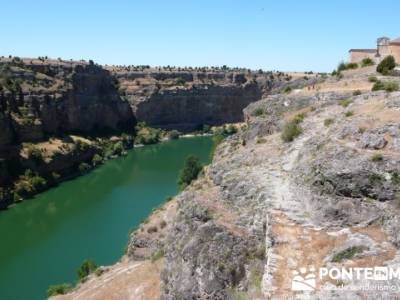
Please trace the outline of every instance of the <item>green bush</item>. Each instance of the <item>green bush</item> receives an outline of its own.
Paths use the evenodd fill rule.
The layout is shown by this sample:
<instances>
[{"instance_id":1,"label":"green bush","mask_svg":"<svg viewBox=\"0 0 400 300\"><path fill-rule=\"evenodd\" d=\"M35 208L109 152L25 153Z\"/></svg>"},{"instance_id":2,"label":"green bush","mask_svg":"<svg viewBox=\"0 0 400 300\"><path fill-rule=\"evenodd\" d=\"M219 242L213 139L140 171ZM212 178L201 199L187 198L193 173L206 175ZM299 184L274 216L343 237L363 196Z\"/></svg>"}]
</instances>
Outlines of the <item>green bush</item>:
<instances>
[{"instance_id":1,"label":"green bush","mask_svg":"<svg viewBox=\"0 0 400 300\"><path fill-rule=\"evenodd\" d=\"M203 167L198 157L192 155L188 157L187 157L185 161L184 166L179 175L178 182L178 184L181 190L188 186L191 182L197 178L199 174Z\"/></svg>"},{"instance_id":2,"label":"green bush","mask_svg":"<svg viewBox=\"0 0 400 300\"><path fill-rule=\"evenodd\" d=\"M72 288L73 287L69 284L63 283L65 284L51 285L47 290L47 296L49 297L59 295L63 295L68 293Z\"/></svg>"},{"instance_id":3,"label":"green bush","mask_svg":"<svg viewBox=\"0 0 400 300\"><path fill-rule=\"evenodd\" d=\"M361 63L361 66L364 67L370 66L374 65L374 61L370 58L364 58Z\"/></svg>"},{"instance_id":4,"label":"green bush","mask_svg":"<svg viewBox=\"0 0 400 300\"><path fill-rule=\"evenodd\" d=\"M338 253L334 255L331 261L335 263L336 263L340 262L344 260L353 258L357 253L359 253L363 252L364 248L365 247L357 246L353 246L349 248Z\"/></svg>"},{"instance_id":5,"label":"green bush","mask_svg":"<svg viewBox=\"0 0 400 300\"><path fill-rule=\"evenodd\" d=\"M345 117L350 117L354 115L353 111L348 111L345 113Z\"/></svg>"},{"instance_id":6,"label":"green bush","mask_svg":"<svg viewBox=\"0 0 400 300\"><path fill-rule=\"evenodd\" d=\"M297 124L299 124L304 121L305 116L306 118L306 113L300 113L298 114L294 117L292 121Z\"/></svg>"},{"instance_id":7,"label":"green bush","mask_svg":"<svg viewBox=\"0 0 400 300\"><path fill-rule=\"evenodd\" d=\"M180 135L180 134L177 130L174 130L170 131L168 137L170 138L168 139L174 140L179 139Z\"/></svg>"},{"instance_id":8,"label":"green bush","mask_svg":"<svg viewBox=\"0 0 400 300\"><path fill-rule=\"evenodd\" d=\"M362 94L363 93L359 90L355 90L353 93L353 96L358 96Z\"/></svg>"},{"instance_id":9,"label":"green bush","mask_svg":"<svg viewBox=\"0 0 400 300\"><path fill-rule=\"evenodd\" d=\"M90 165L84 162L80 164L79 167L79 171L82 173L86 173L91 169Z\"/></svg>"},{"instance_id":10,"label":"green bush","mask_svg":"<svg viewBox=\"0 0 400 300\"><path fill-rule=\"evenodd\" d=\"M91 147L89 144L81 140L76 140L75 143L76 150L80 152L84 152L88 151Z\"/></svg>"},{"instance_id":11,"label":"green bush","mask_svg":"<svg viewBox=\"0 0 400 300\"><path fill-rule=\"evenodd\" d=\"M349 63L346 65L346 69L357 69L358 68L358 64L356 63Z\"/></svg>"},{"instance_id":12,"label":"green bush","mask_svg":"<svg viewBox=\"0 0 400 300\"><path fill-rule=\"evenodd\" d=\"M376 162L381 161L383 160L383 156L380 154L373 154L370 159L371 161Z\"/></svg>"},{"instance_id":13,"label":"green bush","mask_svg":"<svg viewBox=\"0 0 400 300\"><path fill-rule=\"evenodd\" d=\"M114 144L113 149L113 154L116 155L120 156L124 150L123 144L122 141L118 141L118 142Z\"/></svg>"},{"instance_id":14,"label":"green bush","mask_svg":"<svg viewBox=\"0 0 400 300\"><path fill-rule=\"evenodd\" d=\"M377 72L378 72L384 75L389 75L390 71L394 69L396 65L396 64L395 60L393 56L389 55L382 60L377 67Z\"/></svg>"},{"instance_id":15,"label":"green bush","mask_svg":"<svg viewBox=\"0 0 400 300\"><path fill-rule=\"evenodd\" d=\"M27 149L26 149L28 157L28 158L33 160L37 162L42 162L43 160L43 156L42 152L39 148L32 144L27 144Z\"/></svg>"},{"instance_id":16,"label":"green bush","mask_svg":"<svg viewBox=\"0 0 400 300\"><path fill-rule=\"evenodd\" d=\"M92 159L92 164L93 166L97 166L103 163L103 159L99 154L95 154Z\"/></svg>"},{"instance_id":17,"label":"green bush","mask_svg":"<svg viewBox=\"0 0 400 300\"><path fill-rule=\"evenodd\" d=\"M147 127L138 128L137 133L135 140L135 143L140 144L148 145L149 144L155 144L159 142L161 137L161 131L162 130L153 128Z\"/></svg>"},{"instance_id":18,"label":"green bush","mask_svg":"<svg viewBox=\"0 0 400 300\"><path fill-rule=\"evenodd\" d=\"M151 261L154 262L158 260L163 257L164 257L164 255L165 253L163 249L160 249L156 251L151 255Z\"/></svg>"},{"instance_id":19,"label":"green bush","mask_svg":"<svg viewBox=\"0 0 400 300\"><path fill-rule=\"evenodd\" d=\"M229 126L224 126L223 130L224 134L229 135L235 134L237 132L237 128L232 124L227 125Z\"/></svg>"},{"instance_id":20,"label":"green bush","mask_svg":"<svg viewBox=\"0 0 400 300\"><path fill-rule=\"evenodd\" d=\"M14 186L14 190L16 194L23 197L32 195L42 190L46 187L47 183L47 181L36 173L34 173L29 169L27 169L24 175L20 176L20 180L15 183Z\"/></svg>"},{"instance_id":21,"label":"green bush","mask_svg":"<svg viewBox=\"0 0 400 300\"><path fill-rule=\"evenodd\" d=\"M86 280L85 279L85 278L96 270L98 266L91 260L85 260L78 269L77 272L78 277L80 281Z\"/></svg>"},{"instance_id":22,"label":"green bush","mask_svg":"<svg viewBox=\"0 0 400 300\"><path fill-rule=\"evenodd\" d=\"M291 122L286 123L281 134L281 137L284 142L291 142L298 136L302 133L302 129L299 124L294 121L289 121Z\"/></svg>"},{"instance_id":23,"label":"green bush","mask_svg":"<svg viewBox=\"0 0 400 300\"><path fill-rule=\"evenodd\" d=\"M385 85L385 91L390 92L398 91L399 89L399 84L397 82L393 82L394 81L390 82L386 82Z\"/></svg>"},{"instance_id":24,"label":"green bush","mask_svg":"<svg viewBox=\"0 0 400 300\"><path fill-rule=\"evenodd\" d=\"M324 120L324 124L327 128L328 127L335 122L334 121L332 118L329 118Z\"/></svg>"},{"instance_id":25,"label":"green bush","mask_svg":"<svg viewBox=\"0 0 400 300\"><path fill-rule=\"evenodd\" d=\"M262 108L258 108L254 110L253 115L254 116L261 116L265 113L264 112Z\"/></svg>"},{"instance_id":26,"label":"green bush","mask_svg":"<svg viewBox=\"0 0 400 300\"><path fill-rule=\"evenodd\" d=\"M378 80L374 85L373 84L372 91L386 90L384 91L391 92L398 91L399 89L399 84L396 82L391 81L389 82L383 82Z\"/></svg>"},{"instance_id":27,"label":"green bush","mask_svg":"<svg viewBox=\"0 0 400 300\"><path fill-rule=\"evenodd\" d=\"M289 86L288 86L284 88L283 92L287 94L289 94L292 90L293 89Z\"/></svg>"},{"instance_id":28,"label":"green bush","mask_svg":"<svg viewBox=\"0 0 400 300\"><path fill-rule=\"evenodd\" d=\"M340 72L351 69L356 69L358 68L358 64L356 63L349 63L347 64L343 62L340 62L337 68L337 72L336 70L335 75L341 74L340 73Z\"/></svg>"},{"instance_id":29,"label":"green bush","mask_svg":"<svg viewBox=\"0 0 400 300\"><path fill-rule=\"evenodd\" d=\"M368 77L369 82L377 82L378 80L376 76L372 76Z\"/></svg>"},{"instance_id":30,"label":"green bush","mask_svg":"<svg viewBox=\"0 0 400 300\"><path fill-rule=\"evenodd\" d=\"M339 103L342 107L348 107L352 102L352 100L350 99L343 99L345 100L340 100Z\"/></svg>"}]
</instances>

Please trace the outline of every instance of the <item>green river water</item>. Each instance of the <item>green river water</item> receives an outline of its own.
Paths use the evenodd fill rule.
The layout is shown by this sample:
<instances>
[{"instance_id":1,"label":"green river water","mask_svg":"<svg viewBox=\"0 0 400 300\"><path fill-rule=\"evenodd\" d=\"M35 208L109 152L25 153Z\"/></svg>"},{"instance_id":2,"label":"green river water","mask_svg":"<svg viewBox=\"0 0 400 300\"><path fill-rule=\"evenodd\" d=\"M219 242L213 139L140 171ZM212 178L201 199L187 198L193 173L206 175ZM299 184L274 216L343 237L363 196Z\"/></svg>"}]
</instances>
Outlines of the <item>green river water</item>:
<instances>
[{"instance_id":1,"label":"green river water","mask_svg":"<svg viewBox=\"0 0 400 300\"><path fill-rule=\"evenodd\" d=\"M163 202L166 197L177 194L177 177L185 158L191 154L197 155L205 163L209 163L212 144L212 137L196 137L177 140L131 150L127 156L110 161L86 175L63 183L57 187L39 195L32 200L26 201L0 213L0 299L8 300L45 299L47 287L53 284L76 281L76 270L84 259L91 258L99 265L107 265L116 262L121 256L127 243L128 231L146 218L152 210Z\"/></svg>"}]
</instances>

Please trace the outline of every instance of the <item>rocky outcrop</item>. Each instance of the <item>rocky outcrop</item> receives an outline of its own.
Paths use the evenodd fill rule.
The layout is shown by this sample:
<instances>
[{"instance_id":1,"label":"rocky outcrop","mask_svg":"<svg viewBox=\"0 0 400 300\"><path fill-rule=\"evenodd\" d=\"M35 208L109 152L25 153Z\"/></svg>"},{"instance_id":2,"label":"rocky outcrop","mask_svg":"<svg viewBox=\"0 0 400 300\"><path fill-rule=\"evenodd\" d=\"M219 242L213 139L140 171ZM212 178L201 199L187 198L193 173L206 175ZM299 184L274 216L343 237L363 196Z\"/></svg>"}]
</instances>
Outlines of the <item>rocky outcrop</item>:
<instances>
[{"instance_id":1,"label":"rocky outcrop","mask_svg":"<svg viewBox=\"0 0 400 300\"><path fill-rule=\"evenodd\" d=\"M243 118L242 110L249 104L258 100L264 95L289 85L298 87L315 82L315 78L311 79L302 78L294 80L282 73L269 73L218 71L161 71L157 72L151 71L144 72L121 70L112 70L119 82L121 92L131 105L137 120L151 126L169 129L177 129L183 131L190 131L198 129L203 125L220 125L225 123L242 122Z\"/></svg>"},{"instance_id":2,"label":"rocky outcrop","mask_svg":"<svg viewBox=\"0 0 400 300\"><path fill-rule=\"evenodd\" d=\"M207 180L201 179L193 186L178 196L180 203L173 228L168 236L163 275L163 299L193 298L200 299L265 299L269 298L288 299L298 295L291 291L291 273L304 266L365 266L365 261L373 260L372 267L379 265L397 266L399 250L398 217L399 174L400 162L396 148L399 132L396 120L399 116L394 107L399 94L369 93L356 97L340 92L316 93L313 97L301 95L275 95L252 104L245 110L247 128L225 141L217 150L213 162L204 173ZM358 290L365 282L349 279L343 283L347 288L328 291L332 286L331 281L318 281L318 289L308 298L315 299L372 298L380 296L379 292L362 292ZM301 128L301 135L288 144L281 140L280 133L293 118ZM261 249L266 249L261 256L253 255L241 256L250 249ZM229 277L215 265L225 265L236 277ZM261 271L258 289L254 275ZM385 293L386 297L396 297L396 291ZM381 286L394 283L390 281L378 282ZM372 146L365 147L365 140ZM229 253L226 258L220 253ZM350 104L343 105L343 99Z\"/></svg>"},{"instance_id":3,"label":"rocky outcrop","mask_svg":"<svg viewBox=\"0 0 400 300\"><path fill-rule=\"evenodd\" d=\"M2 114L0 121L3 129L0 134L0 146L8 143L35 142L42 140L46 135L61 135L70 133L97 134L104 132L120 132L124 130L131 131L135 123L132 112L128 103L122 99L119 95L114 82L108 71L94 65L77 64L70 68L50 69L40 70L48 72L40 75L46 79L39 83L44 86L36 90L33 82L31 87L23 86L18 95L11 91L0 94L0 103L2 103ZM24 82L27 86L30 82L31 73L9 72L15 82ZM38 72L37 67L32 66L23 67Z\"/></svg>"},{"instance_id":4,"label":"rocky outcrop","mask_svg":"<svg viewBox=\"0 0 400 300\"><path fill-rule=\"evenodd\" d=\"M249 83L244 85L212 86L194 86L188 89L178 89L157 91L144 100L135 105L135 114L138 121L143 121L150 126L187 131L198 129L204 124L213 125L218 125L243 121L243 116L242 109L250 103L258 100L261 96L261 91L256 83Z\"/></svg>"}]
</instances>

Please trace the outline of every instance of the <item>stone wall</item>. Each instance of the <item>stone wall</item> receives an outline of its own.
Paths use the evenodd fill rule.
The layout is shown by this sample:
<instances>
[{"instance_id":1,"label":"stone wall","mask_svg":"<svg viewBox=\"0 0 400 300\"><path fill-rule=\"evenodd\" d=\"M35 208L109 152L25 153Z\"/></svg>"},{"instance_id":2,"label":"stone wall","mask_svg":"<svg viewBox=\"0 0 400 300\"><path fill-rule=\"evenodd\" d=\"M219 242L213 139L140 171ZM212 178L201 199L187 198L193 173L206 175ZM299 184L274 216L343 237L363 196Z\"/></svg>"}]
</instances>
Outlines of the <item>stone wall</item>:
<instances>
[{"instance_id":1,"label":"stone wall","mask_svg":"<svg viewBox=\"0 0 400 300\"><path fill-rule=\"evenodd\" d=\"M376 56L376 50L370 50L366 51L365 49L360 49L358 50L350 50L349 53L349 62L352 63L360 63L363 59L368 58L370 58L375 61L376 59L375 54Z\"/></svg>"},{"instance_id":2,"label":"stone wall","mask_svg":"<svg viewBox=\"0 0 400 300\"><path fill-rule=\"evenodd\" d=\"M391 55L393 55L397 64L400 64L400 44L394 44L390 45L390 51Z\"/></svg>"}]
</instances>

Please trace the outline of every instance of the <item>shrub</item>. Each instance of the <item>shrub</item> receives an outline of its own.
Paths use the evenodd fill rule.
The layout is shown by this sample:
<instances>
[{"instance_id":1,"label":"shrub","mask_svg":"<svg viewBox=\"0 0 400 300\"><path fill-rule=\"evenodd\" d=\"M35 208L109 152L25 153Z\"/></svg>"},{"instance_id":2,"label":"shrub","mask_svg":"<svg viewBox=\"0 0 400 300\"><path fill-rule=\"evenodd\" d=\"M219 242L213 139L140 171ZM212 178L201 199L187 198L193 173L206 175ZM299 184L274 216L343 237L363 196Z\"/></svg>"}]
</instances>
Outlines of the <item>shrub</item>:
<instances>
[{"instance_id":1,"label":"shrub","mask_svg":"<svg viewBox=\"0 0 400 300\"><path fill-rule=\"evenodd\" d=\"M85 152L89 150L90 149L90 145L87 143L81 140L76 140L75 142L75 146L77 150L77 151L81 152Z\"/></svg>"},{"instance_id":2,"label":"shrub","mask_svg":"<svg viewBox=\"0 0 400 300\"><path fill-rule=\"evenodd\" d=\"M180 85L181 86L185 85L186 81L184 78L179 77L179 78L176 79L176 85Z\"/></svg>"},{"instance_id":3,"label":"shrub","mask_svg":"<svg viewBox=\"0 0 400 300\"><path fill-rule=\"evenodd\" d=\"M350 117L354 115L353 111L348 111L345 113L345 117Z\"/></svg>"},{"instance_id":4,"label":"shrub","mask_svg":"<svg viewBox=\"0 0 400 300\"><path fill-rule=\"evenodd\" d=\"M163 249L160 249L156 251L151 255L151 261L154 262L158 260L164 256L164 254L165 254Z\"/></svg>"},{"instance_id":5,"label":"shrub","mask_svg":"<svg viewBox=\"0 0 400 300\"><path fill-rule=\"evenodd\" d=\"M160 141L161 131L158 129L147 127L138 127L139 131L138 129L137 135L135 141L136 143L141 144L147 145L150 144L155 144L159 142Z\"/></svg>"},{"instance_id":6,"label":"shrub","mask_svg":"<svg viewBox=\"0 0 400 300\"><path fill-rule=\"evenodd\" d=\"M394 184L400 184L400 174L397 172L393 172L391 175L391 182Z\"/></svg>"},{"instance_id":7,"label":"shrub","mask_svg":"<svg viewBox=\"0 0 400 300\"><path fill-rule=\"evenodd\" d=\"M339 72L343 71L347 70L346 64L344 62L340 62L337 68L337 73L341 73Z\"/></svg>"},{"instance_id":8,"label":"shrub","mask_svg":"<svg viewBox=\"0 0 400 300\"><path fill-rule=\"evenodd\" d=\"M253 116L261 116L265 113L264 112L262 108L257 108L255 111L254 109Z\"/></svg>"},{"instance_id":9,"label":"shrub","mask_svg":"<svg viewBox=\"0 0 400 300\"><path fill-rule=\"evenodd\" d=\"M399 84L396 82L390 81L392 82L383 82L378 80L373 86L372 91L384 90L388 92L392 92L400 90L399 89Z\"/></svg>"},{"instance_id":10,"label":"shrub","mask_svg":"<svg viewBox=\"0 0 400 300\"><path fill-rule=\"evenodd\" d=\"M205 133L209 133L211 130L211 126L207 124L203 124L202 129L203 132Z\"/></svg>"},{"instance_id":11,"label":"shrub","mask_svg":"<svg viewBox=\"0 0 400 300\"><path fill-rule=\"evenodd\" d=\"M358 246L353 246L340 252L334 255L331 261L335 263L340 262L344 260L353 258L357 253L361 253L364 249L364 247Z\"/></svg>"},{"instance_id":12,"label":"shrub","mask_svg":"<svg viewBox=\"0 0 400 300\"><path fill-rule=\"evenodd\" d=\"M364 58L361 63L361 66L364 67L370 66L374 65L374 61L370 58Z\"/></svg>"},{"instance_id":13,"label":"shrub","mask_svg":"<svg viewBox=\"0 0 400 300\"><path fill-rule=\"evenodd\" d=\"M47 296L49 297L59 295L63 295L69 292L72 288L73 287L69 284L63 283L65 284L51 285L47 290Z\"/></svg>"},{"instance_id":14,"label":"shrub","mask_svg":"<svg viewBox=\"0 0 400 300\"><path fill-rule=\"evenodd\" d=\"M43 160L43 156L41 150L32 144L28 144L27 147L27 152L28 158L33 160L37 162L42 162Z\"/></svg>"},{"instance_id":15,"label":"shrub","mask_svg":"<svg viewBox=\"0 0 400 300\"><path fill-rule=\"evenodd\" d=\"M355 90L353 93L353 96L358 96L362 94L363 93L359 90Z\"/></svg>"},{"instance_id":16,"label":"shrub","mask_svg":"<svg viewBox=\"0 0 400 300\"><path fill-rule=\"evenodd\" d=\"M335 75L341 74L339 73L342 71L343 71L351 69L356 69L358 68L358 64L356 63L349 63L347 64L343 62L340 62L337 68L336 74Z\"/></svg>"},{"instance_id":17,"label":"shrub","mask_svg":"<svg viewBox=\"0 0 400 300\"><path fill-rule=\"evenodd\" d=\"M299 124L293 121L289 121L291 122L286 123L281 134L281 137L284 142L291 142L298 136L302 133L302 129Z\"/></svg>"},{"instance_id":18,"label":"shrub","mask_svg":"<svg viewBox=\"0 0 400 300\"><path fill-rule=\"evenodd\" d=\"M158 231L158 228L155 226L152 226L148 227L147 231L149 234L154 233Z\"/></svg>"},{"instance_id":19,"label":"shrub","mask_svg":"<svg viewBox=\"0 0 400 300\"><path fill-rule=\"evenodd\" d=\"M380 154L373 154L370 159L371 161L376 162L381 161L383 160L383 156Z\"/></svg>"},{"instance_id":20,"label":"shrub","mask_svg":"<svg viewBox=\"0 0 400 300\"><path fill-rule=\"evenodd\" d=\"M349 63L346 65L346 69L357 69L358 68L358 64L356 63Z\"/></svg>"},{"instance_id":21,"label":"shrub","mask_svg":"<svg viewBox=\"0 0 400 300\"><path fill-rule=\"evenodd\" d=\"M235 134L237 132L237 128L232 124L227 125L229 126L224 126L223 131L224 134L229 135Z\"/></svg>"},{"instance_id":22,"label":"shrub","mask_svg":"<svg viewBox=\"0 0 400 300\"><path fill-rule=\"evenodd\" d=\"M103 159L99 154L95 154L92 159L92 164L93 166L97 166L103 163Z\"/></svg>"},{"instance_id":23,"label":"shrub","mask_svg":"<svg viewBox=\"0 0 400 300\"><path fill-rule=\"evenodd\" d=\"M60 179L61 175L60 174L56 172L52 172L51 176L53 180L58 181L56 180Z\"/></svg>"},{"instance_id":24,"label":"shrub","mask_svg":"<svg viewBox=\"0 0 400 300\"><path fill-rule=\"evenodd\" d=\"M21 196L29 196L42 190L47 185L47 181L36 173L34 173L29 169L27 169L24 175L20 176L20 180L14 184L14 189L15 193Z\"/></svg>"},{"instance_id":25,"label":"shrub","mask_svg":"<svg viewBox=\"0 0 400 300\"><path fill-rule=\"evenodd\" d=\"M91 168L90 165L84 162L80 164L79 167L79 171L82 173L87 173L90 169Z\"/></svg>"},{"instance_id":26,"label":"shrub","mask_svg":"<svg viewBox=\"0 0 400 300\"><path fill-rule=\"evenodd\" d=\"M284 88L283 92L287 94L289 94L292 90L293 89L289 86L288 86Z\"/></svg>"},{"instance_id":27,"label":"shrub","mask_svg":"<svg viewBox=\"0 0 400 300\"><path fill-rule=\"evenodd\" d=\"M383 82L378 80L377 80L373 86L372 89L372 91L384 90L385 87Z\"/></svg>"},{"instance_id":28,"label":"shrub","mask_svg":"<svg viewBox=\"0 0 400 300\"><path fill-rule=\"evenodd\" d=\"M396 82L388 82L384 84L385 86L385 91L390 92L398 91L399 89L399 84Z\"/></svg>"},{"instance_id":29,"label":"shrub","mask_svg":"<svg viewBox=\"0 0 400 300\"><path fill-rule=\"evenodd\" d=\"M162 220L160 223L160 227L161 229L165 228L167 224L165 220Z\"/></svg>"},{"instance_id":30,"label":"shrub","mask_svg":"<svg viewBox=\"0 0 400 300\"><path fill-rule=\"evenodd\" d=\"M350 99L343 99L345 100L340 100L339 103L342 107L346 107L350 105L352 102L352 100Z\"/></svg>"},{"instance_id":31,"label":"shrub","mask_svg":"<svg viewBox=\"0 0 400 300\"><path fill-rule=\"evenodd\" d=\"M123 144L122 141L119 141L113 145L113 154L115 155L119 155L117 156L121 155L124 150Z\"/></svg>"},{"instance_id":32,"label":"shrub","mask_svg":"<svg viewBox=\"0 0 400 300\"><path fill-rule=\"evenodd\" d=\"M293 118L293 122L297 124L300 124L302 121L303 123L303 121L306 116L306 114L304 113L300 113L298 114Z\"/></svg>"},{"instance_id":33,"label":"shrub","mask_svg":"<svg viewBox=\"0 0 400 300\"><path fill-rule=\"evenodd\" d=\"M368 78L369 82L377 82L378 80L376 76L371 76Z\"/></svg>"},{"instance_id":34,"label":"shrub","mask_svg":"<svg viewBox=\"0 0 400 300\"><path fill-rule=\"evenodd\" d=\"M324 120L324 124L327 128L328 127L335 122L334 121L334 120L330 118Z\"/></svg>"},{"instance_id":35,"label":"shrub","mask_svg":"<svg viewBox=\"0 0 400 300\"><path fill-rule=\"evenodd\" d=\"M393 56L389 55L382 60L377 67L377 72L378 72L384 75L388 75L392 69L393 70L395 68L396 64L395 60Z\"/></svg>"},{"instance_id":36,"label":"shrub","mask_svg":"<svg viewBox=\"0 0 400 300\"><path fill-rule=\"evenodd\" d=\"M187 157L185 161L184 166L179 175L178 182L180 189L183 189L199 176L198 175L202 169L203 167L198 157L192 155L188 157Z\"/></svg>"},{"instance_id":37,"label":"shrub","mask_svg":"<svg viewBox=\"0 0 400 300\"><path fill-rule=\"evenodd\" d=\"M180 134L177 130L173 130L169 132L169 139L174 140L179 139Z\"/></svg>"},{"instance_id":38,"label":"shrub","mask_svg":"<svg viewBox=\"0 0 400 300\"><path fill-rule=\"evenodd\" d=\"M91 260L85 260L78 269L77 272L78 277L80 281L86 280L85 279L86 277L92 273L97 269L97 265Z\"/></svg>"}]
</instances>

